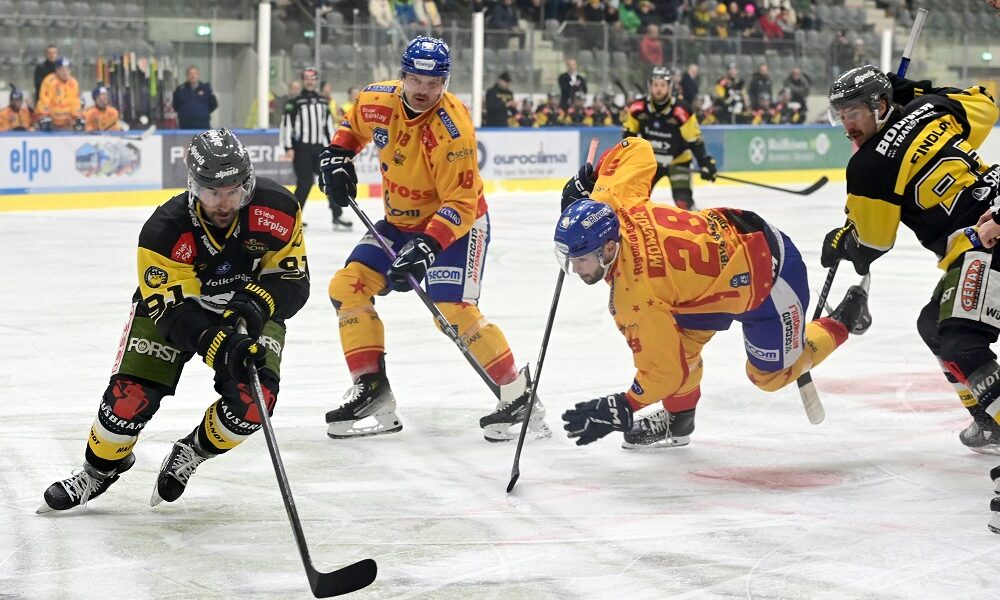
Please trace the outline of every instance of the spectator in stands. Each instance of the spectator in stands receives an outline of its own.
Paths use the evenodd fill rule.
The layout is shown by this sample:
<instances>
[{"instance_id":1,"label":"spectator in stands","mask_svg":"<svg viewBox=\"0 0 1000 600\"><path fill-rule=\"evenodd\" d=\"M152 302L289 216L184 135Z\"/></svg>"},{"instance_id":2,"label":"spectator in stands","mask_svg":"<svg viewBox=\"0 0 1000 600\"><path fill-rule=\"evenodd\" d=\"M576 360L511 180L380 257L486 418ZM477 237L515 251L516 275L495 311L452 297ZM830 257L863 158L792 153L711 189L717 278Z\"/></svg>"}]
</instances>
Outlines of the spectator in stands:
<instances>
[{"instance_id":1,"label":"spectator in stands","mask_svg":"<svg viewBox=\"0 0 1000 600\"><path fill-rule=\"evenodd\" d=\"M535 127L553 127L562 125L565 113L561 106L560 97L553 93L549 93L547 98L547 102L538 107L535 111Z\"/></svg>"},{"instance_id":2,"label":"spectator in stands","mask_svg":"<svg viewBox=\"0 0 1000 600\"><path fill-rule=\"evenodd\" d=\"M568 58L565 62L567 70L559 76L558 81L560 92L560 99L559 106L564 110L568 108L575 93L580 92L586 93L588 90L586 79L577 71L577 62L575 58Z\"/></svg>"},{"instance_id":3,"label":"spectator in stands","mask_svg":"<svg viewBox=\"0 0 1000 600\"><path fill-rule=\"evenodd\" d=\"M518 105L510 88L511 78L508 71L500 73L495 84L486 91L483 125L489 127L505 127L512 126L511 120L517 111Z\"/></svg>"},{"instance_id":4,"label":"spectator in stands","mask_svg":"<svg viewBox=\"0 0 1000 600\"><path fill-rule=\"evenodd\" d=\"M579 9L579 18L582 22L599 24L605 21L606 8L604 4L601 0L584 0Z\"/></svg>"},{"instance_id":5,"label":"spectator in stands","mask_svg":"<svg viewBox=\"0 0 1000 600\"><path fill-rule=\"evenodd\" d=\"M443 31L443 22L437 5L435 0L414 0L414 5L417 16L418 22L422 23L424 27L430 27L433 36L439 36Z\"/></svg>"},{"instance_id":6,"label":"spectator in stands","mask_svg":"<svg viewBox=\"0 0 1000 600\"><path fill-rule=\"evenodd\" d=\"M565 112L564 119L564 125L581 126L593 126L593 121L591 111L586 105L586 94L582 92L578 92L574 94L573 102Z\"/></svg>"},{"instance_id":7,"label":"spectator in stands","mask_svg":"<svg viewBox=\"0 0 1000 600\"><path fill-rule=\"evenodd\" d=\"M831 74L834 79L847 70L852 66L853 54L853 49L844 29L839 29L830 48L831 68Z\"/></svg>"},{"instance_id":8,"label":"spectator in stands","mask_svg":"<svg viewBox=\"0 0 1000 600\"><path fill-rule=\"evenodd\" d=\"M36 105L40 97L41 86L46 76L55 72L55 62L59 57L58 48L54 45L48 45L45 50L44 59L37 63L34 72L34 78L35 92L34 98Z\"/></svg>"},{"instance_id":9,"label":"spectator in stands","mask_svg":"<svg viewBox=\"0 0 1000 600\"><path fill-rule=\"evenodd\" d=\"M854 42L851 67L856 66L870 64L872 61L868 58L864 40L861 38L856 38Z\"/></svg>"},{"instance_id":10,"label":"spectator in stands","mask_svg":"<svg viewBox=\"0 0 1000 600\"><path fill-rule=\"evenodd\" d=\"M788 76L783 83L783 87L790 90L792 101L799 103L804 114L807 113L807 105L806 101L811 87L811 79L805 74L803 74L800 67L796 66L791 69Z\"/></svg>"},{"instance_id":11,"label":"spectator in stands","mask_svg":"<svg viewBox=\"0 0 1000 600\"><path fill-rule=\"evenodd\" d=\"M681 90L681 96L683 100L692 106L697 106L697 100L699 93L700 77L699 66L695 63L689 64L686 71L680 80Z\"/></svg>"},{"instance_id":12,"label":"spectator in stands","mask_svg":"<svg viewBox=\"0 0 1000 600\"><path fill-rule=\"evenodd\" d=\"M658 0L656 3L660 18L660 23L664 25L671 25L679 22L680 12L680 5L683 4L685 9L687 8L688 0Z\"/></svg>"},{"instance_id":13,"label":"spectator in stands","mask_svg":"<svg viewBox=\"0 0 1000 600\"><path fill-rule=\"evenodd\" d=\"M491 33L493 48L507 48L511 38L518 38L520 48L524 48L525 33L519 26L519 15L517 7L513 4L513 0L501 0L496 2L487 10L485 26L487 30L494 30L500 33Z\"/></svg>"},{"instance_id":14,"label":"spectator in stands","mask_svg":"<svg viewBox=\"0 0 1000 600\"><path fill-rule=\"evenodd\" d=\"M709 33L712 22L712 12L710 8L709 0L699 0L693 11L691 11L689 18L689 23L691 31L694 36L707 37Z\"/></svg>"},{"instance_id":15,"label":"spectator in stands","mask_svg":"<svg viewBox=\"0 0 1000 600\"><path fill-rule=\"evenodd\" d=\"M392 4L395 10L395 17L398 24L405 28L414 25L426 28L427 22L421 22L417 14L416 8L413 0L392 0Z\"/></svg>"},{"instance_id":16,"label":"spectator in stands","mask_svg":"<svg viewBox=\"0 0 1000 600\"><path fill-rule=\"evenodd\" d=\"M783 32L786 39L794 37L795 30L797 29L797 16L794 10L787 6L782 5L777 15L776 22Z\"/></svg>"},{"instance_id":17,"label":"spectator in stands","mask_svg":"<svg viewBox=\"0 0 1000 600\"><path fill-rule=\"evenodd\" d=\"M730 19L726 4L721 1L716 7L712 15L712 19L711 34L720 39L725 39L729 37L729 31Z\"/></svg>"},{"instance_id":18,"label":"spectator in stands","mask_svg":"<svg viewBox=\"0 0 1000 600\"><path fill-rule=\"evenodd\" d=\"M35 109L38 122L38 131L67 131L72 130L81 131L84 125L82 119L82 108L78 81L72 76L69 60L64 57L60 57L55 60L55 71L45 77L42 83Z\"/></svg>"},{"instance_id":19,"label":"spectator in stands","mask_svg":"<svg viewBox=\"0 0 1000 600\"><path fill-rule=\"evenodd\" d=\"M210 129L210 114L218 108L216 97L209 83L200 81L199 68L190 65L186 70L186 82L178 86L173 93L173 107L178 116L178 128L183 129L194 129L202 131Z\"/></svg>"},{"instance_id":20,"label":"spectator in stands","mask_svg":"<svg viewBox=\"0 0 1000 600\"><path fill-rule=\"evenodd\" d=\"M784 39L785 34L781 27L777 23L779 13L779 9L773 8L762 13L758 21L762 33L765 40L779 40Z\"/></svg>"},{"instance_id":21,"label":"spectator in stands","mask_svg":"<svg viewBox=\"0 0 1000 600\"><path fill-rule=\"evenodd\" d=\"M772 106L772 99L773 87L769 72L769 66L765 63L761 63L758 67L757 72L752 75L748 90L749 94L750 104L752 111L766 111Z\"/></svg>"},{"instance_id":22,"label":"spectator in stands","mask_svg":"<svg viewBox=\"0 0 1000 600\"><path fill-rule=\"evenodd\" d=\"M84 111L83 115L86 131L90 132L101 131L120 131L119 118L119 113L117 109L110 105L110 94L107 87L100 83L92 90L92 97L95 104Z\"/></svg>"},{"instance_id":23,"label":"spectator in stands","mask_svg":"<svg viewBox=\"0 0 1000 600\"><path fill-rule=\"evenodd\" d=\"M664 58L663 46L661 41L658 36L659 31L657 25L648 25L646 32L641 39L639 43L639 51L640 59L649 66L658 66L663 64Z\"/></svg>"},{"instance_id":24,"label":"spectator in stands","mask_svg":"<svg viewBox=\"0 0 1000 600\"><path fill-rule=\"evenodd\" d=\"M0 110L0 132L11 131L33 131L31 112L25 104L23 100L23 93L17 89L11 89L9 100L9 105Z\"/></svg>"},{"instance_id":25,"label":"spectator in stands","mask_svg":"<svg viewBox=\"0 0 1000 600\"><path fill-rule=\"evenodd\" d=\"M538 24L542 24L542 0L519 0L517 4L521 17L531 23ZM555 17L546 13L545 17L550 19Z\"/></svg>"},{"instance_id":26,"label":"spectator in stands","mask_svg":"<svg viewBox=\"0 0 1000 600\"><path fill-rule=\"evenodd\" d=\"M744 6L734 21L733 25L734 29L734 35L745 38L759 38L763 35L758 22L756 5L748 2Z\"/></svg>"},{"instance_id":27,"label":"spectator in stands","mask_svg":"<svg viewBox=\"0 0 1000 600\"><path fill-rule=\"evenodd\" d=\"M389 0L368 0L368 9L371 16L372 24L377 31L395 31L398 27L395 15L395 10Z\"/></svg>"},{"instance_id":28,"label":"spectator in stands","mask_svg":"<svg viewBox=\"0 0 1000 600\"><path fill-rule=\"evenodd\" d=\"M660 29L660 16L656 9L655 4L650 0L641 0L639 6L640 29L647 32L650 25L655 25L658 33Z\"/></svg>"},{"instance_id":29,"label":"spectator in stands","mask_svg":"<svg viewBox=\"0 0 1000 600\"><path fill-rule=\"evenodd\" d=\"M718 80L715 87L713 100L716 107L716 114L719 122L724 124L741 123L748 121L747 114L747 108L748 104L746 100L743 81L739 76L737 67L734 63L730 63L725 75Z\"/></svg>"},{"instance_id":30,"label":"spectator in stands","mask_svg":"<svg viewBox=\"0 0 1000 600\"><path fill-rule=\"evenodd\" d=\"M605 126L620 125L617 114L618 111L611 108L609 100L611 96L602 97L595 94L592 105L590 108L592 116L593 125L598 126Z\"/></svg>"},{"instance_id":31,"label":"spectator in stands","mask_svg":"<svg viewBox=\"0 0 1000 600\"><path fill-rule=\"evenodd\" d=\"M635 34L638 32L641 22L637 9L636 0L621 0L618 10L620 23L625 31L631 34Z\"/></svg>"}]
</instances>

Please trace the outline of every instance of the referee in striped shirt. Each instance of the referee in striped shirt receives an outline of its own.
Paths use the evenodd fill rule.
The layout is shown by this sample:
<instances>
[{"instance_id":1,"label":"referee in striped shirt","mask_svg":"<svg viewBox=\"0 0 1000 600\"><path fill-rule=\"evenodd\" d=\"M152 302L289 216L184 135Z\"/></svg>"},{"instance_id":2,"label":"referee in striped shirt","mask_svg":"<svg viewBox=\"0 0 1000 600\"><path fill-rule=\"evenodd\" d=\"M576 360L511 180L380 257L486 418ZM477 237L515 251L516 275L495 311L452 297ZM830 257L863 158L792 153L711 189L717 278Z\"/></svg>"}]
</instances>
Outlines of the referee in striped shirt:
<instances>
[{"instance_id":1,"label":"referee in striped shirt","mask_svg":"<svg viewBox=\"0 0 1000 600\"><path fill-rule=\"evenodd\" d=\"M296 182L295 196L304 211L305 202L314 184L314 176L319 174L319 155L329 143L335 130L333 118L329 110L329 98L317 93L318 73L315 68L306 68L302 73L302 92L285 103L279 136L286 152L286 158L292 159ZM341 218L344 210L330 200L330 207L333 213L333 228L351 229L352 223Z\"/></svg>"}]
</instances>

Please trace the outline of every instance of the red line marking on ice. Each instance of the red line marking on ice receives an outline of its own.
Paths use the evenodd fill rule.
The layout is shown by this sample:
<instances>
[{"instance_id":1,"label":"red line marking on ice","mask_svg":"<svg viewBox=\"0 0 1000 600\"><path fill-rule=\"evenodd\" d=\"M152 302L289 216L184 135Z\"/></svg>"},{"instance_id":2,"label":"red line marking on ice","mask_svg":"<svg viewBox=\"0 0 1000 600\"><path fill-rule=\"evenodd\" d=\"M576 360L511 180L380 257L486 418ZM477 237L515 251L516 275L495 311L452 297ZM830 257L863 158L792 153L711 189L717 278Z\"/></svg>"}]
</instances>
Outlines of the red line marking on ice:
<instances>
[{"instance_id":1,"label":"red line marking on ice","mask_svg":"<svg viewBox=\"0 0 1000 600\"><path fill-rule=\"evenodd\" d=\"M735 468L689 471L691 476L707 479L728 481L754 488L773 489L790 489L837 486L843 482L843 475L837 472L825 471L766 468L755 468L739 467Z\"/></svg>"}]
</instances>

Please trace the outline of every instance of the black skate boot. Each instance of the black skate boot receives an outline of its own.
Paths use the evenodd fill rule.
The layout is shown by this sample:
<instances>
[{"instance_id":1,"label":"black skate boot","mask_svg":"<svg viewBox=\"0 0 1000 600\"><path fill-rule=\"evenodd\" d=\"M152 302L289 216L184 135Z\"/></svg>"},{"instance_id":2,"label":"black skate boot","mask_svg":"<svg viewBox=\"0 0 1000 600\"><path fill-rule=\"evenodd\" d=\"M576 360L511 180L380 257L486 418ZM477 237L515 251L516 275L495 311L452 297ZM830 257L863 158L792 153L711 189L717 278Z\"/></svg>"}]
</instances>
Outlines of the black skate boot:
<instances>
[{"instance_id":1,"label":"black skate boot","mask_svg":"<svg viewBox=\"0 0 1000 600\"><path fill-rule=\"evenodd\" d=\"M851 334L860 335L866 332L872 324L872 318L867 306L868 292L862 285L853 285L848 290L843 300L830 314L830 318L843 324Z\"/></svg>"},{"instance_id":2,"label":"black skate boot","mask_svg":"<svg viewBox=\"0 0 1000 600\"><path fill-rule=\"evenodd\" d=\"M522 368L516 380L501 387L501 397L494 412L481 418L480 423L485 439L490 442L500 442L518 439L532 385L527 366ZM528 424L528 433L531 439L542 439L551 437L551 431L544 422L546 411L544 406L536 394Z\"/></svg>"},{"instance_id":3,"label":"black skate boot","mask_svg":"<svg viewBox=\"0 0 1000 600\"><path fill-rule=\"evenodd\" d=\"M694 421L695 409L691 409L672 414L665 410L661 409L643 418L636 420L631 429L624 433L624 441L621 448L632 450L641 450L680 447L690 444L690 436L694 429Z\"/></svg>"},{"instance_id":4,"label":"black skate boot","mask_svg":"<svg viewBox=\"0 0 1000 600\"><path fill-rule=\"evenodd\" d=\"M43 495L44 503L36 511L37 515L52 511L61 511L84 505L90 500L101 495L115 482L119 479L120 475L131 468L135 462L135 455L130 453L125 458L116 470L106 472L98 470L85 461L82 470L75 473L69 478L54 483L46 489Z\"/></svg>"},{"instance_id":5,"label":"black skate boot","mask_svg":"<svg viewBox=\"0 0 1000 600\"><path fill-rule=\"evenodd\" d=\"M341 217L334 216L332 220L333 229L336 231L338 230L351 231L353 227L353 222L347 220Z\"/></svg>"},{"instance_id":6,"label":"black skate boot","mask_svg":"<svg viewBox=\"0 0 1000 600\"><path fill-rule=\"evenodd\" d=\"M997 496L992 499L990 503L991 517L988 526L989 530L994 533L1000 534L1000 496Z\"/></svg>"},{"instance_id":7,"label":"black skate boot","mask_svg":"<svg viewBox=\"0 0 1000 600\"><path fill-rule=\"evenodd\" d=\"M170 453L164 459L150 502L150 506L155 506L163 501L172 502L178 499L185 490L190 478L201 463L213 456L203 450L198 442L196 430L184 438L175 441Z\"/></svg>"},{"instance_id":8,"label":"black skate boot","mask_svg":"<svg viewBox=\"0 0 1000 600\"><path fill-rule=\"evenodd\" d=\"M984 412L984 416L974 416L972 423L959 434L960 442L975 453L1000 455L1000 427L993 418Z\"/></svg>"},{"instance_id":9,"label":"black skate boot","mask_svg":"<svg viewBox=\"0 0 1000 600\"><path fill-rule=\"evenodd\" d=\"M338 408L326 413L326 420L328 424L328 436L335 439L368 436L398 432L403 428L396 411L396 403L386 376L384 366L384 359L380 359L381 370L377 373L365 374L358 377L352 387L348 389L344 396L347 402Z\"/></svg>"}]
</instances>

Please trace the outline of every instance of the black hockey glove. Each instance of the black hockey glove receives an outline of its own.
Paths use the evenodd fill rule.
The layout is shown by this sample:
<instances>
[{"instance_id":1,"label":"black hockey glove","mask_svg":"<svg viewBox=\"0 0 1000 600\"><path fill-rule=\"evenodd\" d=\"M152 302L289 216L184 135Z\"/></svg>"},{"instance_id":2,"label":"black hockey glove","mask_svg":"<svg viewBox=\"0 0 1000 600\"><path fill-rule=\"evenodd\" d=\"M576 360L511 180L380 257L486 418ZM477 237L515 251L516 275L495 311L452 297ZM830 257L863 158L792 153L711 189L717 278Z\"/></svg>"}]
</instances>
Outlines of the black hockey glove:
<instances>
[{"instance_id":1,"label":"black hockey glove","mask_svg":"<svg viewBox=\"0 0 1000 600\"><path fill-rule=\"evenodd\" d=\"M596 181L593 164L585 163L580 169L578 173L568 180L562 191L561 208L561 212L575 201L584 198L588 198L590 193L593 191Z\"/></svg>"},{"instance_id":2,"label":"black hockey glove","mask_svg":"<svg viewBox=\"0 0 1000 600\"><path fill-rule=\"evenodd\" d=\"M37 127L38 131L43 132L52 132L53 128L52 125L53 123L51 118L47 116L39 118Z\"/></svg>"},{"instance_id":3,"label":"black hockey glove","mask_svg":"<svg viewBox=\"0 0 1000 600\"><path fill-rule=\"evenodd\" d=\"M325 193L329 200L342 207L347 207L349 203L348 199L356 197L358 180L353 162L354 152L348 149L332 145L321 151L319 164L320 174L320 187Z\"/></svg>"},{"instance_id":4,"label":"black hockey glove","mask_svg":"<svg viewBox=\"0 0 1000 600\"><path fill-rule=\"evenodd\" d=\"M405 292L412 289L408 281L408 275L413 275L418 283L423 281L427 271L441 252L441 247L437 240L426 234L421 233L417 235L404 245L389 269L388 276L391 288L395 291Z\"/></svg>"},{"instance_id":5,"label":"black hockey glove","mask_svg":"<svg viewBox=\"0 0 1000 600\"><path fill-rule=\"evenodd\" d=\"M267 290L255 283L248 283L244 288L233 295L222 315L222 324L236 329L240 320L244 321L249 337L257 339L260 335L266 322L273 316L276 308L275 300Z\"/></svg>"},{"instance_id":6,"label":"black hockey glove","mask_svg":"<svg viewBox=\"0 0 1000 600\"><path fill-rule=\"evenodd\" d=\"M852 263L856 271L860 275L868 274L871 260L861 250L854 231L854 223L830 231L825 237L821 253L821 265L826 268L831 268L841 260L847 260Z\"/></svg>"},{"instance_id":7,"label":"black hockey glove","mask_svg":"<svg viewBox=\"0 0 1000 600\"><path fill-rule=\"evenodd\" d=\"M924 94L932 88L932 84L930 80L913 81L905 78L897 76L893 71L886 74L892 88L892 102L905 106L915 98Z\"/></svg>"},{"instance_id":8,"label":"black hockey glove","mask_svg":"<svg viewBox=\"0 0 1000 600\"><path fill-rule=\"evenodd\" d=\"M633 421L633 412L623 392L585 402L576 404L574 408L563 413L562 418L565 422L564 426L569 438L578 438L576 445L581 446L591 443L607 435L613 431L627 431L631 428Z\"/></svg>"},{"instance_id":9,"label":"black hockey glove","mask_svg":"<svg viewBox=\"0 0 1000 600\"><path fill-rule=\"evenodd\" d=\"M711 155L705 155L704 157L699 159L699 172L702 180L711 182L715 181L717 172L716 160Z\"/></svg>"},{"instance_id":10,"label":"black hockey glove","mask_svg":"<svg viewBox=\"0 0 1000 600\"><path fill-rule=\"evenodd\" d=\"M83 132L85 129L85 122L83 118L79 118L75 120L75 121L71 129L75 132Z\"/></svg>"},{"instance_id":11,"label":"black hockey glove","mask_svg":"<svg viewBox=\"0 0 1000 600\"><path fill-rule=\"evenodd\" d=\"M266 361L266 355L265 348L255 340L247 335L241 334L230 327L210 327L202 335L198 345L198 354L202 356L205 363L219 373L230 376L237 381L244 382L248 380L246 361L251 360L258 368L262 368Z\"/></svg>"}]
</instances>

